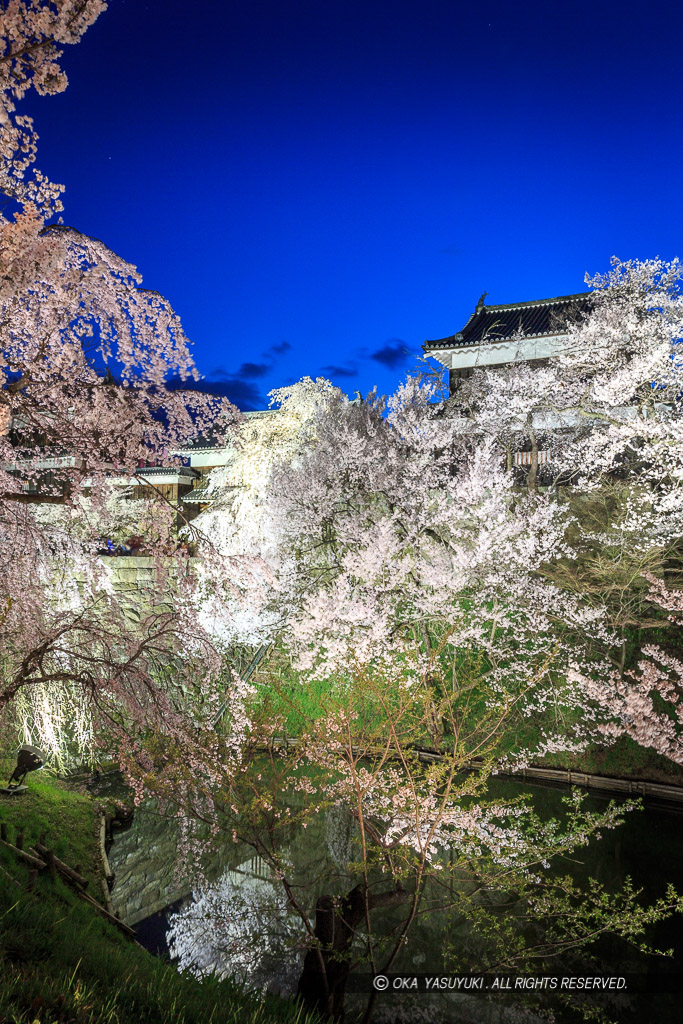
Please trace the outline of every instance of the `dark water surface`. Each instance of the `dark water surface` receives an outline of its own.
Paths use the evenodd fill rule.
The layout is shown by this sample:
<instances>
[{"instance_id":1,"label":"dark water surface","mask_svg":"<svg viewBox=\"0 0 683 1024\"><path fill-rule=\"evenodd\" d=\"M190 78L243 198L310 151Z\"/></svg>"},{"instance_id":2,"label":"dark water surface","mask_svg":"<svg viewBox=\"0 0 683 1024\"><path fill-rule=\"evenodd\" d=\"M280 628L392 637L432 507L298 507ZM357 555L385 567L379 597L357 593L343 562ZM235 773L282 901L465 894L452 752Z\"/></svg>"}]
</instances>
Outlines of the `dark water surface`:
<instances>
[{"instance_id":1,"label":"dark water surface","mask_svg":"<svg viewBox=\"0 0 683 1024\"><path fill-rule=\"evenodd\" d=\"M652 901L664 895L668 882L683 894L683 811L647 803L642 811L630 811L623 826L602 832L602 838L558 863L556 870L587 886L592 877L611 891L620 889L628 875L643 892L643 899ZM624 1024L683 1021L683 918L676 916L653 927L647 937L649 944L659 949L674 949L673 957L646 956L621 939L605 938L596 947L605 972L628 977L629 992L607 997L606 1018ZM456 1024L535 1024L541 1019L533 1008L542 1006L542 997L528 996L528 1004L515 992L501 1002L493 1002L483 994L449 994L383 997L378 1004L377 1021L406 1024L449 1022ZM442 953L446 923L435 914L420 920L393 970L425 973L440 972L444 965ZM318 834L311 828L292 837L291 859L303 871L312 865L324 870L325 859L339 867L345 849L337 822L332 831L322 815ZM489 784L489 797L510 798L528 792L538 813L543 819L563 816L562 789L495 777ZM134 925L140 942L154 953L168 955L166 936L170 916L188 900L180 900ZM127 852L145 841L145 808L139 810L129 830L116 838L110 855L114 871L125 869ZM235 869L246 854L223 840L224 868ZM572 1023L583 1019L576 1006L556 1008L556 1020ZM611 797L590 793L583 806L590 810L603 810ZM349 1022L354 1019L354 1006L360 1006L366 997L349 993ZM649 992L634 992L635 988L649 988ZM463 931L462 941L467 944L467 934Z\"/></svg>"}]
</instances>

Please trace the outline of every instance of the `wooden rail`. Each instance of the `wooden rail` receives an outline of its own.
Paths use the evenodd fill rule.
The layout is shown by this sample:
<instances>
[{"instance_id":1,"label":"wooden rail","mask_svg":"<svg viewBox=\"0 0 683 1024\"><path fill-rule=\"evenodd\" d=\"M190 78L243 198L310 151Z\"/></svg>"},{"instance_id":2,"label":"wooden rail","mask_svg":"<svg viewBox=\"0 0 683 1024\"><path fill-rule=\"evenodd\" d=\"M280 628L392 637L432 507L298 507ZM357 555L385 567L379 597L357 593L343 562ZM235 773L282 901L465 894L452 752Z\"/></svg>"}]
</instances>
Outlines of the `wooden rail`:
<instances>
[{"instance_id":1,"label":"wooden rail","mask_svg":"<svg viewBox=\"0 0 683 1024\"><path fill-rule=\"evenodd\" d=\"M41 834L41 841L35 843L35 848L23 849L23 832L17 831L16 846L0 837L0 845L9 850L30 867L28 883L26 887L28 892L34 892L38 872L47 870L54 880L58 875L71 886L78 896L93 907L106 919L130 938L135 940L136 932L113 913L106 879L102 879L104 897L108 906L104 907L85 891L90 881L81 874L79 869L73 869L56 856L53 851L44 845L45 836ZM0 864L0 872L11 879L16 886L21 884ZM3 836L7 835L6 825L2 832Z\"/></svg>"},{"instance_id":2,"label":"wooden rail","mask_svg":"<svg viewBox=\"0 0 683 1024\"><path fill-rule=\"evenodd\" d=\"M0 844L14 852L16 856L20 858L31 867L43 869L47 866L46 862L38 857L24 851L21 847L12 845L12 844L4 840L0 840Z\"/></svg>"},{"instance_id":3,"label":"wooden rail","mask_svg":"<svg viewBox=\"0 0 683 1024\"><path fill-rule=\"evenodd\" d=\"M510 777L549 782L553 784L564 784L575 785L590 789L658 799L683 804L683 787L670 784L602 776L569 770L529 767L513 772L499 772L498 774Z\"/></svg>"},{"instance_id":4,"label":"wooden rail","mask_svg":"<svg viewBox=\"0 0 683 1024\"><path fill-rule=\"evenodd\" d=\"M515 770L497 770L496 774L503 777L549 783L553 785L568 785L579 786L591 790L637 796L683 805L683 786L670 784L605 776L571 770L542 768L532 766ZM420 760L427 762L445 761L450 755L434 750L413 748ZM473 758L462 766L463 770L480 770L485 762L481 759ZM275 737L275 744L285 746L298 746L297 738ZM358 753L358 748L353 748L354 753Z\"/></svg>"},{"instance_id":5,"label":"wooden rail","mask_svg":"<svg viewBox=\"0 0 683 1024\"><path fill-rule=\"evenodd\" d=\"M605 776L571 770L542 768L531 766L514 770L500 770L495 773L503 777L549 783L553 785L570 785L598 791L645 797L656 799L683 805L683 787L670 784L656 783L647 781ZM420 759L428 761L442 760L447 756L434 751L419 751ZM474 758L465 766L477 770L484 766L482 760Z\"/></svg>"}]
</instances>

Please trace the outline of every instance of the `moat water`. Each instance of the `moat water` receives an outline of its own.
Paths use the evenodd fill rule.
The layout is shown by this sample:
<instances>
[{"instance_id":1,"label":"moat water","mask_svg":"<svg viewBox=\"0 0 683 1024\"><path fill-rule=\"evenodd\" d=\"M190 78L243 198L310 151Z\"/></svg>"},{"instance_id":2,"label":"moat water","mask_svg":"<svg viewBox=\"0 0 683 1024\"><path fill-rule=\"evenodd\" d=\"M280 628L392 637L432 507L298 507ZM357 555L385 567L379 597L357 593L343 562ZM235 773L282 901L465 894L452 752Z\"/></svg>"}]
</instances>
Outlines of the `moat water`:
<instances>
[{"instance_id":1,"label":"moat water","mask_svg":"<svg viewBox=\"0 0 683 1024\"><path fill-rule=\"evenodd\" d=\"M157 955L169 956L169 928L179 927L174 914L192 904L191 881L178 871L177 826L159 816L152 803L138 809L130 827L116 834L109 856L116 879L112 895L117 912L134 925L140 942ZM217 838L210 860L209 877L223 882L224 891L235 901L233 919L245 922L254 899L264 906L253 926L270 936L256 961L245 961L237 952L232 963L226 949L240 938L233 927L223 942L218 939L221 921L195 933L194 941L208 970L214 956L216 970L237 974L287 996L294 993L301 962L287 947L287 936L282 934L283 911L279 889L249 849ZM642 811L629 812L623 825L555 863L552 870L588 887L590 878L614 892L630 877L647 901L664 897L668 882L683 894L683 811L647 804ZM603 1004L609 1019L625 1024L683 1020L683 929L679 915L652 927L646 937L650 945L662 950L673 949L672 957L646 956L622 939L602 938L596 948L602 973L626 978L626 988L608 993ZM543 995L512 993L502 996L470 991L423 994L389 993L379 999L373 1021L401 1024L515 1024L539 1022ZM344 871L352 850L352 824L336 813L322 815L306 830L292 831L287 852L294 876L316 878L312 898L330 890L330 879L334 877L340 893L353 880ZM454 924L446 913L432 912L417 919L392 971L432 975L448 969L448 944L470 947L473 940L469 926ZM488 794L496 799L528 793L541 818L561 817L563 789L504 779L492 779ZM349 1024L368 998L350 983L347 1000ZM582 1019L575 1007L555 1006L556 1020L570 1022ZM610 797L591 794L586 801L587 810L604 809ZM378 927L387 931L398 921L397 911L382 912ZM582 971L576 959L558 964L556 974ZM273 908L272 929L267 923L268 904ZM355 986L365 987L364 978Z\"/></svg>"}]
</instances>

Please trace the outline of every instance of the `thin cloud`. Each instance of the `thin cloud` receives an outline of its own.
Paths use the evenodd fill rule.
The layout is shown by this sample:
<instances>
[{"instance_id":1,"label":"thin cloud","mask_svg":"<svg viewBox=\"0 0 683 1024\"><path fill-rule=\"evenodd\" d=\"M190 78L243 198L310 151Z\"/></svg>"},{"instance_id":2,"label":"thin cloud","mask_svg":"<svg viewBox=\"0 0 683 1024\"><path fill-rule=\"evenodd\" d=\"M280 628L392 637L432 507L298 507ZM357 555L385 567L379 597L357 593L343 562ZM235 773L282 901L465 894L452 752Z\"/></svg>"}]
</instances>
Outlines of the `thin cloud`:
<instances>
[{"instance_id":1,"label":"thin cloud","mask_svg":"<svg viewBox=\"0 0 683 1024\"><path fill-rule=\"evenodd\" d=\"M372 353L371 358L391 370L395 370L401 367L407 362L409 355L405 342L397 338L390 338L384 347Z\"/></svg>"},{"instance_id":2,"label":"thin cloud","mask_svg":"<svg viewBox=\"0 0 683 1024\"><path fill-rule=\"evenodd\" d=\"M227 397L243 411L251 411L265 408L267 404L265 397L253 382L262 380L272 374L276 368L277 358L292 350L290 343L284 340L272 345L261 353L259 361L250 361L242 363L237 370L228 369L222 365L214 367L207 378L190 386L203 392Z\"/></svg>"},{"instance_id":3,"label":"thin cloud","mask_svg":"<svg viewBox=\"0 0 683 1024\"><path fill-rule=\"evenodd\" d=\"M265 408L265 402L258 388L248 380L234 376L224 374L220 380L203 379L199 381L183 381L179 378L174 378L168 381L166 386L172 390L184 388L204 393L227 398L242 411L253 411Z\"/></svg>"},{"instance_id":4,"label":"thin cloud","mask_svg":"<svg viewBox=\"0 0 683 1024\"><path fill-rule=\"evenodd\" d=\"M213 380L231 380L239 378L252 379L259 379L267 376L274 366L269 360L261 363L245 362L236 370L229 370L222 366L215 367L208 375L208 379Z\"/></svg>"},{"instance_id":5,"label":"thin cloud","mask_svg":"<svg viewBox=\"0 0 683 1024\"><path fill-rule=\"evenodd\" d=\"M240 367L231 377L250 379L259 379L268 375L272 369L272 363L261 363L245 362Z\"/></svg>"},{"instance_id":6,"label":"thin cloud","mask_svg":"<svg viewBox=\"0 0 683 1024\"><path fill-rule=\"evenodd\" d=\"M222 366L217 366L210 371L208 375L209 379L214 380L220 380L229 379L232 375L232 373Z\"/></svg>"},{"instance_id":7,"label":"thin cloud","mask_svg":"<svg viewBox=\"0 0 683 1024\"><path fill-rule=\"evenodd\" d=\"M333 364L320 368L320 373L330 377L339 377L352 378L358 376L359 371L357 366L351 365L345 367Z\"/></svg>"}]
</instances>

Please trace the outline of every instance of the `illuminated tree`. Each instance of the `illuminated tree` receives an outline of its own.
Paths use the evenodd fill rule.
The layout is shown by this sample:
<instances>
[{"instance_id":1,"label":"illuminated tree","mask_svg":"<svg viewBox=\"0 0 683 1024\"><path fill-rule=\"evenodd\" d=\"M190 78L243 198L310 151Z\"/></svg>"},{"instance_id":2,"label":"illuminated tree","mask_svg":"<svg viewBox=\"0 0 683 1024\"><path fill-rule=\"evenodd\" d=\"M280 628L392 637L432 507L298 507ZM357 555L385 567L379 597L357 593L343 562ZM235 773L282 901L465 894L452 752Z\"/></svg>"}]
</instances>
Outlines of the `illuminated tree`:
<instances>
[{"instance_id":1,"label":"illuminated tree","mask_svg":"<svg viewBox=\"0 0 683 1024\"><path fill-rule=\"evenodd\" d=\"M548 493L539 499L558 505L572 553L555 553L539 572L586 607L601 610L607 634L577 650L572 670L575 679L594 680L590 691L608 703L616 717L604 736L627 735L680 763L677 713L662 717L655 702L678 681L678 657L671 644L680 643L680 624L662 615L655 587L676 596L683 585L681 542L683 535L683 352L683 303L681 262L658 260L620 262L614 258L610 273L585 278L594 290L586 314L565 325L569 340L564 350L541 367L522 364L503 370L477 370L449 404L452 416L467 411L470 431L491 441L503 462L514 446L549 450L549 464L530 468L525 484L535 491L541 470ZM672 640L665 651L648 642L647 630L667 628Z\"/></svg>"},{"instance_id":2,"label":"illuminated tree","mask_svg":"<svg viewBox=\"0 0 683 1024\"><path fill-rule=\"evenodd\" d=\"M238 721L227 720L225 733L202 733L187 765L187 748L155 744L152 788L173 806L182 805L183 855L214 833L251 847L270 874L270 881L246 880L235 889L233 875L197 885L192 902L172 922L172 951L181 964L201 975L214 968L222 974L241 973L252 987L266 985L273 935L283 964L301 964L297 992L306 1005L338 1020L344 1012L346 983L352 970L374 973L409 969L405 946L432 911L440 914L448 935L457 936L443 948L445 969L435 959L434 969L557 972L577 967L576 950L610 931L637 945L648 924L681 907L672 890L648 907L631 888L615 894L594 882L584 890L553 864L558 857L586 846L599 832L616 827L631 804L587 814L578 793L566 798L564 822L542 820L526 798L496 799L486 792L491 771L506 747L507 722L496 686L454 694L442 710L449 720L452 749L438 758L421 751L430 722L430 708L418 683L350 662L316 697L299 682L277 677L275 663L249 688L243 686ZM337 828L341 820L345 835L329 852L328 823ZM364 1021L371 1020L376 994L363 996ZM288 744L281 735L295 716L300 724ZM482 755L481 771L471 772L471 752Z\"/></svg>"},{"instance_id":3,"label":"illuminated tree","mask_svg":"<svg viewBox=\"0 0 683 1024\"><path fill-rule=\"evenodd\" d=\"M384 404L373 396L359 405L331 392L310 411L294 452L259 478L257 501L249 487L239 492L246 534L237 519L213 509L212 518L234 558L243 550L261 554L272 575L259 610L261 633L274 641L274 651L248 683L237 674L223 734L202 738L201 784L185 771L175 749L158 749L156 788L170 799L180 792L189 832L200 822L251 845L280 882L309 939L299 990L306 1003L333 1015L341 1014L348 971L363 962L379 973L393 967L415 922L434 905L448 908L455 923L469 920L478 935L476 961L455 948L453 962L463 969L538 966L608 930L632 939L645 924L679 905L671 891L655 908L643 908L632 890L610 896L596 886L585 892L549 871L555 856L586 844L595 832L616 825L615 810L601 821L572 807L568 828L540 821L523 801L492 801L484 790L491 773L549 754L575 753L610 737L615 720L626 719L637 704L619 700L616 685L598 685L606 666L594 653L615 643L601 601L587 602L548 579L546 567L575 555L567 509L552 493L518 489L495 434L443 412L429 383L411 380ZM308 826L334 805L354 824L354 851L346 871L297 873L288 852L288 829ZM531 945L514 923L489 910L497 903L514 905L522 922L537 921L540 936ZM391 912L394 928L377 925ZM475 759L480 775L466 773ZM306 794L302 810L295 794Z\"/></svg>"},{"instance_id":4,"label":"illuminated tree","mask_svg":"<svg viewBox=\"0 0 683 1024\"><path fill-rule=\"evenodd\" d=\"M95 736L106 723L122 736L131 720L178 728L183 714L157 681L178 650L205 657L209 675L219 662L195 618L158 607L170 579L181 590L192 585L184 553L176 550L172 511L159 495L147 513L146 548L157 560L156 594L150 594L148 615L132 630L115 600L109 573L96 557L102 528L111 529L110 480L117 474L133 475L140 464L177 465L171 453L208 428L220 439L238 414L228 402L194 392L167 390L166 381L171 376L187 380L198 377L179 318L161 295L141 289L139 272L100 242L53 221L61 206L61 189L33 167L37 139L31 119L17 113L17 104L31 88L45 96L65 89L67 80L59 65L62 45L76 43L107 5L100 0L12 0L0 9L0 190L8 200L0 218L0 527L2 680L0 686L0 708L4 709L23 690L35 690L40 707L54 706L53 727L72 700L80 701L96 721ZM37 739L49 739L36 721ZM62 511L46 515L46 506Z\"/></svg>"}]
</instances>

